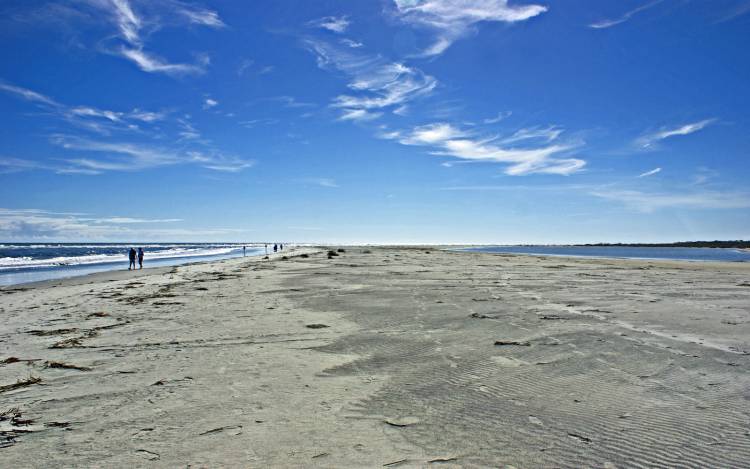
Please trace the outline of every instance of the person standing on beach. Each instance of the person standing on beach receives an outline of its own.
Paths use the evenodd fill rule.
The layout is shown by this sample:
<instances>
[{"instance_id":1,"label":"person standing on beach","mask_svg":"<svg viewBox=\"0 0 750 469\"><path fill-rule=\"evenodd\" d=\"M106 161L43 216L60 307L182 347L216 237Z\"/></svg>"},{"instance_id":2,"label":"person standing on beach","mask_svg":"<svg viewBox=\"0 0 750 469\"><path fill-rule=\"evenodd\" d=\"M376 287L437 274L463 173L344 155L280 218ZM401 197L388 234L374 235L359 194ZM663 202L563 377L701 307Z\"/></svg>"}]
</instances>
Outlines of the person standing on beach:
<instances>
[{"instance_id":1,"label":"person standing on beach","mask_svg":"<svg viewBox=\"0 0 750 469\"><path fill-rule=\"evenodd\" d=\"M242 251L243 249L243 257L245 257L246 253L246 246L243 246Z\"/></svg>"},{"instance_id":2,"label":"person standing on beach","mask_svg":"<svg viewBox=\"0 0 750 469\"><path fill-rule=\"evenodd\" d=\"M143 248L139 248L138 251L138 256L139 268L142 269L143 267L144 253Z\"/></svg>"},{"instance_id":3,"label":"person standing on beach","mask_svg":"<svg viewBox=\"0 0 750 469\"><path fill-rule=\"evenodd\" d=\"M273 249L274 253L276 253L278 249L278 248L277 244L274 244Z\"/></svg>"},{"instance_id":4,"label":"person standing on beach","mask_svg":"<svg viewBox=\"0 0 750 469\"><path fill-rule=\"evenodd\" d=\"M279 246L279 250L282 251L283 249L283 244L280 244Z\"/></svg>"},{"instance_id":5,"label":"person standing on beach","mask_svg":"<svg viewBox=\"0 0 750 469\"><path fill-rule=\"evenodd\" d=\"M136 252L134 248L131 248L129 252L129 270L135 270Z\"/></svg>"}]
</instances>

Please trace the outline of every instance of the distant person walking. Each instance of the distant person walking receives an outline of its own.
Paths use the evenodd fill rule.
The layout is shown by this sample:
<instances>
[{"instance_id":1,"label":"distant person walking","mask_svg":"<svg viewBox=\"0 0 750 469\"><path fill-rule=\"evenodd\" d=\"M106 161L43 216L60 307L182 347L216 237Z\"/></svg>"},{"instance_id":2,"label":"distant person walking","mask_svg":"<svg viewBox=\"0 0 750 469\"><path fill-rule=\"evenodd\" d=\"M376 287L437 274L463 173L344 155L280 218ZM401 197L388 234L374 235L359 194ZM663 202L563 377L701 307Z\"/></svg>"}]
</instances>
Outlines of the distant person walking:
<instances>
[{"instance_id":1,"label":"distant person walking","mask_svg":"<svg viewBox=\"0 0 750 469\"><path fill-rule=\"evenodd\" d=\"M282 251L283 249L283 244L280 244L279 246L279 250Z\"/></svg>"},{"instance_id":2,"label":"distant person walking","mask_svg":"<svg viewBox=\"0 0 750 469\"><path fill-rule=\"evenodd\" d=\"M136 254L135 248L131 248L129 252L129 270L135 270Z\"/></svg>"},{"instance_id":3,"label":"distant person walking","mask_svg":"<svg viewBox=\"0 0 750 469\"><path fill-rule=\"evenodd\" d=\"M142 269L143 267L144 253L143 248L139 248L138 251L138 255L139 269Z\"/></svg>"},{"instance_id":4,"label":"distant person walking","mask_svg":"<svg viewBox=\"0 0 750 469\"><path fill-rule=\"evenodd\" d=\"M265 247L265 254L268 255L268 245L266 242Z\"/></svg>"},{"instance_id":5,"label":"distant person walking","mask_svg":"<svg viewBox=\"0 0 750 469\"><path fill-rule=\"evenodd\" d=\"M278 249L278 248L277 244L274 244L273 249L274 253L276 253Z\"/></svg>"},{"instance_id":6,"label":"distant person walking","mask_svg":"<svg viewBox=\"0 0 750 469\"><path fill-rule=\"evenodd\" d=\"M243 246L242 251L243 249L243 257L247 256L246 255L246 246Z\"/></svg>"}]
</instances>

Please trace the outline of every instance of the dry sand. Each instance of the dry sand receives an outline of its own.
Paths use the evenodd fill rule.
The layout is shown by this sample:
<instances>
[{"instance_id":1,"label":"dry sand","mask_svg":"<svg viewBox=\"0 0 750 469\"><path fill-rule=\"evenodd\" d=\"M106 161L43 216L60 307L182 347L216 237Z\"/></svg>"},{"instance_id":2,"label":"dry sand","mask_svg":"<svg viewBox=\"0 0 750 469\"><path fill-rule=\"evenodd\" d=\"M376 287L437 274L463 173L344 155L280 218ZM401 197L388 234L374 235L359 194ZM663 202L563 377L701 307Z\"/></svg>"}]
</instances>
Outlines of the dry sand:
<instances>
[{"instance_id":1,"label":"dry sand","mask_svg":"<svg viewBox=\"0 0 750 469\"><path fill-rule=\"evenodd\" d=\"M0 366L0 467L504 467L750 467L750 265L577 259L447 252L423 248L350 248L331 260L319 249L305 258L242 259L136 272L117 272L0 291L0 360L10 361Z\"/></svg>"}]
</instances>

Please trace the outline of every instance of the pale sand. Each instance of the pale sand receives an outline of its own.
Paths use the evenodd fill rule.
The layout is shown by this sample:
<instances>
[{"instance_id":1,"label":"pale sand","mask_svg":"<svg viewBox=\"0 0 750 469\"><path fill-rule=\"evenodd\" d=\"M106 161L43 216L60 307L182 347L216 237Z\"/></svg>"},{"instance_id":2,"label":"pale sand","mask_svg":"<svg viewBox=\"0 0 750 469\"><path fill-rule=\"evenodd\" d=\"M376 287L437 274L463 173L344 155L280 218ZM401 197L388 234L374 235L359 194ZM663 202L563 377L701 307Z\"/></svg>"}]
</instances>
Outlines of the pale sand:
<instances>
[{"instance_id":1,"label":"pale sand","mask_svg":"<svg viewBox=\"0 0 750 469\"><path fill-rule=\"evenodd\" d=\"M503 467L749 467L750 451L750 266L738 264L597 260L443 252L430 248L350 248L331 260L320 250L306 258L262 260L248 258L137 272L117 272L0 291L0 361L13 356L25 361L0 365L0 387L33 377L41 382L1 392L2 411L18 407L20 414L0 420L0 467L382 467ZM44 367L52 360L91 370Z\"/></svg>"}]
</instances>

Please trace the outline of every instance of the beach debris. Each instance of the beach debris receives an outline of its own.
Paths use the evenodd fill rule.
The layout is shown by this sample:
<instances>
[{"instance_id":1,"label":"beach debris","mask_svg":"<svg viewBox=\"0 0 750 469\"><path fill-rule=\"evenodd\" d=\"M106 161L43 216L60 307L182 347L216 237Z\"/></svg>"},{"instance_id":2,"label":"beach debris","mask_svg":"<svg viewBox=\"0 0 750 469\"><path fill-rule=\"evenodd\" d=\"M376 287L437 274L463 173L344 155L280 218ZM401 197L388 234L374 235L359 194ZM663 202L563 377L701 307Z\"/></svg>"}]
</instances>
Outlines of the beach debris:
<instances>
[{"instance_id":1,"label":"beach debris","mask_svg":"<svg viewBox=\"0 0 750 469\"><path fill-rule=\"evenodd\" d=\"M152 384L152 386L161 386L165 385L166 381L167 380L161 379L163 380L158 380L158 381Z\"/></svg>"},{"instance_id":2,"label":"beach debris","mask_svg":"<svg viewBox=\"0 0 750 469\"><path fill-rule=\"evenodd\" d=\"M151 460L156 460L160 459L160 455L157 453L153 452L143 449L139 449L135 451L146 458L146 459Z\"/></svg>"},{"instance_id":3,"label":"beach debris","mask_svg":"<svg viewBox=\"0 0 750 469\"><path fill-rule=\"evenodd\" d=\"M528 418L529 422L535 425L543 426L543 422L538 418L534 416L528 416Z\"/></svg>"},{"instance_id":4,"label":"beach debris","mask_svg":"<svg viewBox=\"0 0 750 469\"><path fill-rule=\"evenodd\" d=\"M491 316L475 312L470 315L471 318L480 319L498 319L494 316Z\"/></svg>"},{"instance_id":5,"label":"beach debris","mask_svg":"<svg viewBox=\"0 0 750 469\"><path fill-rule=\"evenodd\" d=\"M242 425L233 425L231 426L225 426L212 429L199 434L201 436L231 430L236 430L232 435L238 435L241 433Z\"/></svg>"},{"instance_id":6,"label":"beach debris","mask_svg":"<svg viewBox=\"0 0 750 469\"><path fill-rule=\"evenodd\" d=\"M9 357L2 361L1 360L0 364L6 365L4 364L10 364L15 363L21 361L21 360L16 357L12 357L14 356L10 357Z\"/></svg>"},{"instance_id":7,"label":"beach debris","mask_svg":"<svg viewBox=\"0 0 750 469\"><path fill-rule=\"evenodd\" d=\"M419 423L420 419L416 417L412 417L406 416L408 417L400 417L385 419L384 422L389 425L396 427L405 427L413 425Z\"/></svg>"},{"instance_id":8,"label":"beach debris","mask_svg":"<svg viewBox=\"0 0 750 469\"><path fill-rule=\"evenodd\" d=\"M63 329L49 330L31 330L26 332L31 335L40 336L63 335L73 333L78 331L78 328L61 328Z\"/></svg>"},{"instance_id":9,"label":"beach debris","mask_svg":"<svg viewBox=\"0 0 750 469\"><path fill-rule=\"evenodd\" d=\"M451 456L448 456L444 457L440 457L432 459L427 461L429 463L437 463L448 462L457 461L459 457Z\"/></svg>"},{"instance_id":10,"label":"beach debris","mask_svg":"<svg viewBox=\"0 0 750 469\"><path fill-rule=\"evenodd\" d=\"M100 317L108 317L109 315L108 313L104 312L95 312L88 315L87 314L87 318Z\"/></svg>"},{"instance_id":11,"label":"beach debris","mask_svg":"<svg viewBox=\"0 0 750 469\"><path fill-rule=\"evenodd\" d=\"M592 441L591 439L585 436L578 434L568 432L568 436L576 440L587 443L591 443Z\"/></svg>"},{"instance_id":12,"label":"beach debris","mask_svg":"<svg viewBox=\"0 0 750 469\"><path fill-rule=\"evenodd\" d=\"M513 345L518 346L531 346L530 342L526 341L520 342L522 341L520 341L496 340L494 344L496 346L509 346Z\"/></svg>"},{"instance_id":13,"label":"beach debris","mask_svg":"<svg viewBox=\"0 0 750 469\"><path fill-rule=\"evenodd\" d=\"M562 317L557 315L556 315L542 315L544 316L540 316L540 320L567 320L571 318Z\"/></svg>"},{"instance_id":14,"label":"beach debris","mask_svg":"<svg viewBox=\"0 0 750 469\"><path fill-rule=\"evenodd\" d=\"M45 423L46 428L47 427L60 428L67 428L70 426L70 422L62 422L52 421L54 422L49 422Z\"/></svg>"},{"instance_id":15,"label":"beach debris","mask_svg":"<svg viewBox=\"0 0 750 469\"><path fill-rule=\"evenodd\" d=\"M33 431L36 429L30 427L34 420L29 419L22 419L22 412L17 408L12 408L8 410L0 413L0 422L2 425L2 430L0 430L0 448L3 448L11 446L16 443L16 439L19 433L28 433Z\"/></svg>"},{"instance_id":16,"label":"beach debris","mask_svg":"<svg viewBox=\"0 0 750 469\"><path fill-rule=\"evenodd\" d=\"M399 460L383 464L383 467L389 467L398 465L403 463L407 461L407 459L402 459L400 460Z\"/></svg>"},{"instance_id":17,"label":"beach debris","mask_svg":"<svg viewBox=\"0 0 750 469\"><path fill-rule=\"evenodd\" d=\"M45 361L45 368L72 369L82 371L90 371L93 369L89 367L75 365L63 362L55 361Z\"/></svg>"},{"instance_id":18,"label":"beach debris","mask_svg":"<svg viewBox=\"0 0 750 469\"><path fill-rule=\"evenodd\" d=\"M312 455L312 459L320 458L323 457L331 455L329 454L331 453L324 452L322 453L317 454L313 456Z\"/></svg>"},{"instance_id":19,"label":"beach debris","mask_svg":"<svg viewBox=\"0 0 750 469\"><path fill-rule=\"evenodd\" d=\"M308 328L313 329L317 329L326 328L330 327L330 326L323 324L316 323L314 324L309 324L305 326Z\"/></svg>"},{"instance_id":20,"label":"beach debris","mask_svg":"<svg viewBox=\"0 0 750 469\"><path fill-rule=\"evenodd\" d=\"M373 252L370 250L364 250L363 249L362 254L370 254Z\"/></svg>"},{"instance_id":21,"label":"beach debris","mask_svg":"<svg viewBox=\"0 0 750 469\"><path fill-rule=\"evenodd\" d=\"M309 255L305 253L302 254L298 257L305 258L309 258Z\"/></svg>"},{"instance_id":22,"label":"beach debris","mask_svg":"<svg viewBox=\"0 0 750 469\"><path fill-rule=\"evenodd\" d=\"M56 349L63 348L69 348L82 347L81 338L70 338L66 339L56 342L48 348Z\"/></svg>"},{"instance_id":23,"label":"beach debris","mask_svg":"<svg viewBox=\"0 0 750 469\"><path fill-rule=\"evenodd\" d=\"M337 252L340 253L345 253L346 251L345 249L341 248L337 249Z\"/></svg>"},{"instance_id":24,"label":"beach debris","mask_svg":"<svg viewBox=\"0 0 750 469\"><path fill-rule=\"evenodd\" d=\"M33 377L33 376L26 379L20 379L15 383L8 385L0 386L0 393L1 393L21 388L41 383L42 379L39 377Z\"/></svg>"},{"instance_id":25,"label":"beach debris","mask_svg":"<svg viewBox=\"0 0 750 469\"><path fill-rule=\"evenodd\" d=\"M338 254L336 251L330 250L327 253L327 257L330 259L339 255Z\"/></svg>"}]
</instances>

